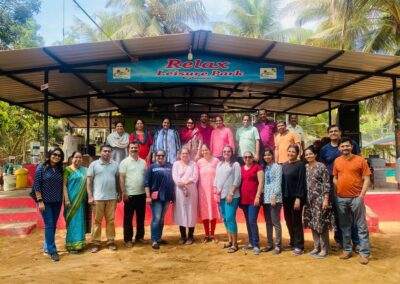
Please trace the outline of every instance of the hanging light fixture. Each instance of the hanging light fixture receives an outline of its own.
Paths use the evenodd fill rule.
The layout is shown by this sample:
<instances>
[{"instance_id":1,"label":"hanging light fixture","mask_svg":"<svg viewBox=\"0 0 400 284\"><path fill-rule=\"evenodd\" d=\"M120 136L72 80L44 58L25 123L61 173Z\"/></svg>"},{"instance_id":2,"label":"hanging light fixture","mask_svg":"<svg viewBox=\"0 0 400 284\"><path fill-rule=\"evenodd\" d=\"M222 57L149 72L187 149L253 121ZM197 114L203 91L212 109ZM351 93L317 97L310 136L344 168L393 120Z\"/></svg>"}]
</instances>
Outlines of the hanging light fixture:
<instances>
[{"instance_id":1,"label":"hanging light fixture","mask_svg":"<svg viewBox=\"0 0 400 284\"><path fill-rule=\"evenodd\" d=\"M190 61L194 60L193 59L192 46L191 47L190 45L188 54L187 59Z\"/></svg>"}]
</instances>

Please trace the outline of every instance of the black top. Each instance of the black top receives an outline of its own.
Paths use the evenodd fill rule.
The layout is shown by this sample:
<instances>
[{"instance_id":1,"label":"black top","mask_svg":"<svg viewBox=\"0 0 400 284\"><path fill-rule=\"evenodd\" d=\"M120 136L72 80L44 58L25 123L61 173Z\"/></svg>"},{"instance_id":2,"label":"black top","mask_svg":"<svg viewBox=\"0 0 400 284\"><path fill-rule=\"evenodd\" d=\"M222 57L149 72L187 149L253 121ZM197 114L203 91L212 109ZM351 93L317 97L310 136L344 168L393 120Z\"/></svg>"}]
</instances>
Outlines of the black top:
<instances>
[{"instance_id":1,"label":"black top","mask_svg":"<svg viewBox=\"0 0 400 284\"><path fill-rule=\"evenodd\" d=\"M296 161L292 163L287 162L282 165L282 188L283 198L299 198L305 201L306 195L306 171L305 164L301 161Z\"/></svg>"},{"instance_id":2,"label":"black top","mask_svg":"<svg viewBox=\"0 0 400 284\"><path fill-rule=\"evenodd\" d=\"M161 166L161 165L157 163L153 163L147 171L145 177L144 186L150 188L150 192L158 191L158 200L163 201L174 201L174 191L175 185L172 176L172 165L168 162Z\"/></svg>"}]
</instances>

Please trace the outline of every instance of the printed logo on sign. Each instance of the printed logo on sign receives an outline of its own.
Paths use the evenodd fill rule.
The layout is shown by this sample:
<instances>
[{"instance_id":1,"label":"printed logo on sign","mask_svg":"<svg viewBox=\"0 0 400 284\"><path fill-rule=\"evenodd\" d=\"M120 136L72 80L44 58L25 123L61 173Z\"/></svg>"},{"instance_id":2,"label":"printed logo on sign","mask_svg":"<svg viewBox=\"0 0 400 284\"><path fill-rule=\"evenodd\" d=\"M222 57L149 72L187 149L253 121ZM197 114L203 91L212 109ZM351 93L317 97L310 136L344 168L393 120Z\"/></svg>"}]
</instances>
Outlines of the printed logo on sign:
<instances>
[{"instance_id":1,"label":"printed logo on sign","mask_svg":"<svg viewBox=\"0 0 400 284\"><path fill-rule=\"evenodd\" d=\"M113 79L130 79L131 77L131 67L113 67Z\"/></svg>"},{"instance_id":2,"label":"printed logo on sign","mask_svg":"<svg viewBox=\"0 0 400 284\"><path fill-rule=\"evenodd\" d=\"M277 68L275 67L271 68L260 68L260 79L264 79L275 80L277 79Z\"/></svg>"}]
</instances>

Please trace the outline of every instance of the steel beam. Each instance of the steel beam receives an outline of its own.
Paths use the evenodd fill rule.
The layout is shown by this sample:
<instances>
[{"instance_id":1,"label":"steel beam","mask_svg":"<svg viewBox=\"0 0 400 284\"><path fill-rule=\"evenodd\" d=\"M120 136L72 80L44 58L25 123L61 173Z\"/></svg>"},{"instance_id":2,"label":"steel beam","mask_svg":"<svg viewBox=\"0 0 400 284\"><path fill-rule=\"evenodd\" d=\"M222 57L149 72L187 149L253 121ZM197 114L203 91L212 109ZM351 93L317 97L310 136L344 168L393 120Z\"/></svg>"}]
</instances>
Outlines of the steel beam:
<instances>
[{"instance_id":1,"label":"steel beam","mask_svg":"<svg viewBox=\"0 0 400 284\"><path fill-rule=\"evenodd\" d=\"M357 83L370 78L375 75L365 75L340 85L323 92L304 101L286 109L285 111L289 111L300 106L305 104L315 99L317 99L350 86ZM400 66L400 62L399 62L392 64L385 67L375 72L377 73L381 72L385 72L397 67Z\"/></svg>"}]
</instances>

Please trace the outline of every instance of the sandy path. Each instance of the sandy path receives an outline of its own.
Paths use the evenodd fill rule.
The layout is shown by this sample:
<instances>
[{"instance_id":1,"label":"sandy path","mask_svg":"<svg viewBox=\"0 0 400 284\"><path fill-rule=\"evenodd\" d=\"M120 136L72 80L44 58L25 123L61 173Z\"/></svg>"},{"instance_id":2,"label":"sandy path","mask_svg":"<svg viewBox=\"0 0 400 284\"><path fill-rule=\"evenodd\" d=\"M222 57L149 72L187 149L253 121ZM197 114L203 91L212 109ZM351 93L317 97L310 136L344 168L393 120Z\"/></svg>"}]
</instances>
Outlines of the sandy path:
<instances>
[{"instance_id":1,"label":"sandy path","mask_svg":"<svg viewBox=\"0 0 400 284\"><path fill-rule=\"evenodd\" d=\"M218 283L258 283L262 282L277 283L287 282L296 283L341 283L400 283L400 222L381 223L382 233L372 235L373 254L369 265L363 266L359 264L356 257L346 261L339 260L336 253L323 260L316 260L307 255L295 257L288 251L284 251L280 256L275 256L270 253L263 253L257 256L240 251L231 255L221 249L222 243L200 243L202 230L200 226L196 229L198 242L191 246L178 246L178 231L175 225L167 227L165 237L169 244L154 252L149 245L138 245L131 249L127 249L122 246L122 241L118 241L119 249L116 253L104 249L97 254L86 252L80 255L69 255L63 248L64 231L58 232L57 243L61 257L60 263L53 263L41 253L42 232L37 232L26 238L14 238L4 237L0 238L0 283L24 283L28 281L35 283L60 283L95 282L99 283L114 282L128 283L134 281L164 283L168 282L185 283L203 283L207 282ZM308 252L311 247L311 233L306 233L306 245ZM222 240L223 227L219 224L217 229L218 237ZM264 224L260 224L263 245L265 240ZM245 243L245 234L240 234L241 244ZM119 228L116 238L121 239L122 232ZM245 232L245 225L240 225L240 232ZM284 244L288 242L284 231ZM150 232L146 227L147 238Z\"/></svg>"}]
</instances>

